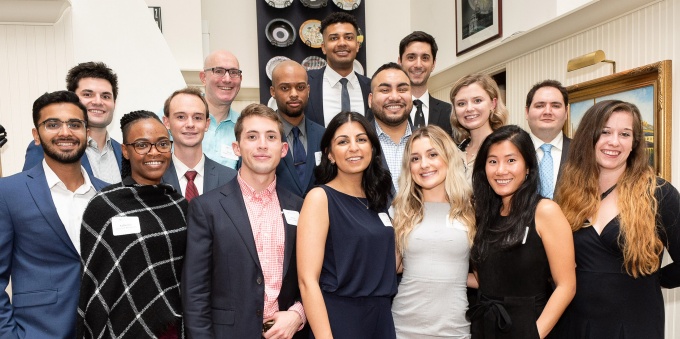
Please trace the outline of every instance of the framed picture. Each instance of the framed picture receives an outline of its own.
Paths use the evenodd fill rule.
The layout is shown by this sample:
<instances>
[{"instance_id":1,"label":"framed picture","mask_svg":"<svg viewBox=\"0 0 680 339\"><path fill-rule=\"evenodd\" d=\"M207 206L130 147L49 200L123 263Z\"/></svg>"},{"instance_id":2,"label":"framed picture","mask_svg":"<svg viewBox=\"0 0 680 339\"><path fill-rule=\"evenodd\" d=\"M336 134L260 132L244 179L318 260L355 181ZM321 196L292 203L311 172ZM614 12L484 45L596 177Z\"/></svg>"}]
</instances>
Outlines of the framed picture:
<instances>
[{"instance_id":1,"label":"framed picture","mask_svg":"<svg viewBox=\"0 0 680 339\"><path fill-rule=\"evenodd\" d=\"M456 0L456 54L460 55L501 36L502 32L502 25L501 0Z\"/></svg>"},{"instance_id":2,"label":"framed picture","mask_svg":"<svg viewBox=\"0 0 680 339\"><path fill-rule=\"evenodd\" d=\"M632 69L597 79L567 87L569 95L569 115L564 130L567 136L572 137L577 128L584 113L597 102L605 100L616 99L632 103L638 107L641 113L643 127L648 149L650 163L655 169L658 175L670 181L671 171L671 115L672 106L671 95L671 60L667 60Z\"/></svg>"}]
</instances>

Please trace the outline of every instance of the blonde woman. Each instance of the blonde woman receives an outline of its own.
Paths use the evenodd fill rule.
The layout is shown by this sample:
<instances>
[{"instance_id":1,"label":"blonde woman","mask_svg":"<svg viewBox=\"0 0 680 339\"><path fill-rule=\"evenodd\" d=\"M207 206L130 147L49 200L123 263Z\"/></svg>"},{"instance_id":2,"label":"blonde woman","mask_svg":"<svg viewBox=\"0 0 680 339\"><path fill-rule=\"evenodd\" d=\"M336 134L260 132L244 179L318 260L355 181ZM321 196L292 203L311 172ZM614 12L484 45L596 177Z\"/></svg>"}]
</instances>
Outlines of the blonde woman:
<instances>
[{"instance_id":1,"label":"blonde woman","mask_svg":"<svg viewBox=\"0 0 680 339\"><path fill-rule=\"evenodd\" d=\"M481 73L473 73L458 80L454 85L450 93L450 99L453 106L453 113L450 118L453 132L453 140L463 152L463 157L465 164L465 171L469 182L471 182L473 164L480 147L485 138L494 131L505 124L508 116L507 110L500 95L500 91L495 81L488 75Z\"/></svg>"},{"instance_id":2,"label":"blonde woman","mask_svg":"<svg viewBox=\"0 0 680 339\"><path fill-rule=\"evenodd\" d=\"M558 185L556 200L561 207L574 233L577 287L576 295L564 316L562 329L563 338L643 338L664 339L664 303L660 287L673 288L680 285L680 202L678 191L670 184L657 176L649 164L648 145L643 131L640 112L635 105L616 100L598 102L585 113L573 138L562 177ZM674 262L661 268L664 246Z\"/></svg>"},{"instance_id":3,"label":"blonde woman","mask_svg":"<svg viewBox=\"0 0 680 339\"><path fill-rule=\"evenodd\" d=\"M468 275L470 242L474 234L474 211L470 202L471 188L465 176L460 151L456 148L451 139L441 128L432 125L416 130L407 142L399 182L399 191L394 201L394 225L397 248L397 260L398 270L403 272L403 277L392 306L397 338L470 338L470 323L464 318L468 304L466 290Z\"/></svg>"}]
</instances>

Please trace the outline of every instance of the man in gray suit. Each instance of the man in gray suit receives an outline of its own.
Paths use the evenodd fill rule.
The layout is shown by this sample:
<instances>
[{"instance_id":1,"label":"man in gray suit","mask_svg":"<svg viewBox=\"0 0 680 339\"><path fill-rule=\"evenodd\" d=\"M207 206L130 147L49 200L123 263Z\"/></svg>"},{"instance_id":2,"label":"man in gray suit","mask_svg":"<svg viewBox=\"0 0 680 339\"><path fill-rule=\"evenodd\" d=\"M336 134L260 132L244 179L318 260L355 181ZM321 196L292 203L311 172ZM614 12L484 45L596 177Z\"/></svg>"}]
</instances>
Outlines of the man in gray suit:
<instances>
[{"instance_id":1,"label":"man in gray suit","mask_svg":"<svg viewBox=\"0 0 680 339\"><path fill-rule=\"evenodd\" d=\"M430 124L435 125L440 127L450 135L452 134L452 129L450 121L450 115L452 111L452 104L431 97L428 91L427 83L431 74L435 67L438 48L434 37L427 33L420 31L415 31L402 39L399 46L399 55L398 62L408 75L411 82L411 91L413 102L413 107L410 114L410 120L415 128Z\"/></svg>"},{"instance_id":2,"label":"man in gray suit","mask_svg":"<svg viewBox=\"0 0 680 339\"><path fill-rule=\"evenodd\" d=\"M189 200L199 195L225 184L236 176L236 171L212 160L204 155L202 147L202 141L205 133L208 129L210 122L207 103L199 89L190 87L175 91L165 102L163 122L173 137L174 150L171 164L162 178L163 182L171 185Z\"/></svg>"},{"instance_id":3,"label":"man in gray suit","mask_svg":"<svg viewBox=\"0 0 680 339\"><path fill-rule=\"evenodd\" d=\"M555 80L545 80L534 85L528 93L526 100L526 117L530 130L530 134L536 150L541 174L541 194L546 197L552 199L558 179L560 176L563 165L566 160L571 139L565 136L562 131L567 118L568 93L561 83Z\"/></svg>"}]
</instances>

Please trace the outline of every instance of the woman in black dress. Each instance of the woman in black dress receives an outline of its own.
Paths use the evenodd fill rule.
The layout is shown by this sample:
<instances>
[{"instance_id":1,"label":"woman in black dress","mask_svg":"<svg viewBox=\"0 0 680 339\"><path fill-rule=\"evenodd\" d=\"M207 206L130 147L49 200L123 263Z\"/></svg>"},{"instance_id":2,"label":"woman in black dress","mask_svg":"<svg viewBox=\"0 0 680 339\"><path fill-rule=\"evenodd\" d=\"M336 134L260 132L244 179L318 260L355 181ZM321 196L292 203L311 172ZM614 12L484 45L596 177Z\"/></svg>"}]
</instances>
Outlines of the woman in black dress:
<instances>
[{"instance_id":1,"label":"woman in black dress","mask_svg":"<svg viewBox=\"0 0 680 339\"><path fill-rule=\"evenodd\" d=\"M529 134L517 126L511 125L501 127L486 138L475 161L473 175L473 188L477 229L470 255L475 274L479 283L479 300L467 313L471 321L471 338L544 338L550 332L575 294L574 250L568 223L562 214L558 205L538 195L539 179L538 166L534 148Z\"/></svg>"},{"instance_id":2,"label":"woman in black dress","mask_svg":"<svg viewBox=\"0 0 680 339\"><path fill-rule=\"evenodd\" d=\"M573 230L577 265L577 292L562 321L560 332L564 338L657 338L664 339L664 305L660 287L674 288L680 285L680 202L677 190L669 183L656 176L654 169L649 166L649 147L644 134L640 113L636 105L616 100L598 102L585 113L572 140L567 161L556 194L556 198ZM663 248L667 249L674 263L661 268Z\"/></svg>"}]
</instances>

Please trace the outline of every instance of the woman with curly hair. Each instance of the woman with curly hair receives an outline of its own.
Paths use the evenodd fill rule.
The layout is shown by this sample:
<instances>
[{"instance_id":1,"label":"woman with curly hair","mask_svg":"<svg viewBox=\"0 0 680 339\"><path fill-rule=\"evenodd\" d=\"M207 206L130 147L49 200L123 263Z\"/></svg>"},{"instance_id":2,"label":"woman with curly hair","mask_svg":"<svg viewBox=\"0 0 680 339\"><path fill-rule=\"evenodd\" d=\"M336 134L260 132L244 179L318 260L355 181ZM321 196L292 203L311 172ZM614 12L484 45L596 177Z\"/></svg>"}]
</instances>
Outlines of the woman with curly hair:
<instances>
[{"instance_id":1,"label":"woman with curly hair","mask_svg":"<svg viewBox=\"0 0 680 339\"><path fill-rule=\"evenodd\" d=\"M463 159L468 180L472 178L472 166L482 143L487 136L506 123L508 112L500 95L500 91L496 83L489 75L481 73L473 73L458 80L453 86L450 93L450 100L453 106L453 112L450 117L453 133L453 140L463 152Z\"/></svg>"},{"instance_id":2,"label":"woman with curly hair","mask_svg":"<svg viewBox=\"0 0 680 339\"><path fill-rule=\"evenodd\" d=\"M470 201L472 190L465 176L460 153L448 135L441 128L432 125L415 130L405 147L398 193L393 203L398 272L404 270L398 292L393 302L392 311L395 323L397 338L470 338L469 322L464 318L468 304L466 289L468 279L469 251L474 233L474 211Z\"/></svg>"},{"instance_id":3,"label":"woman with curly hair","mask_svg":"<svg viewBox=\"0 0 680 339\"><path fill-rule=\"evenodd\" d=\"M573 138L563 173L556 192L556 200L561 207L573 231L576 254L577 294L565 314L561 330L566 338L664 338L664 304L660 287L673 288L680 285L680 202L678 191L669 183L658 177L649 165L648 145L644 135L640 112L635 105L617 100L607 100L595 104L585 113ZM667 249L674 263L661 268L663 248Z\"/></svg>"}]
</instances>

